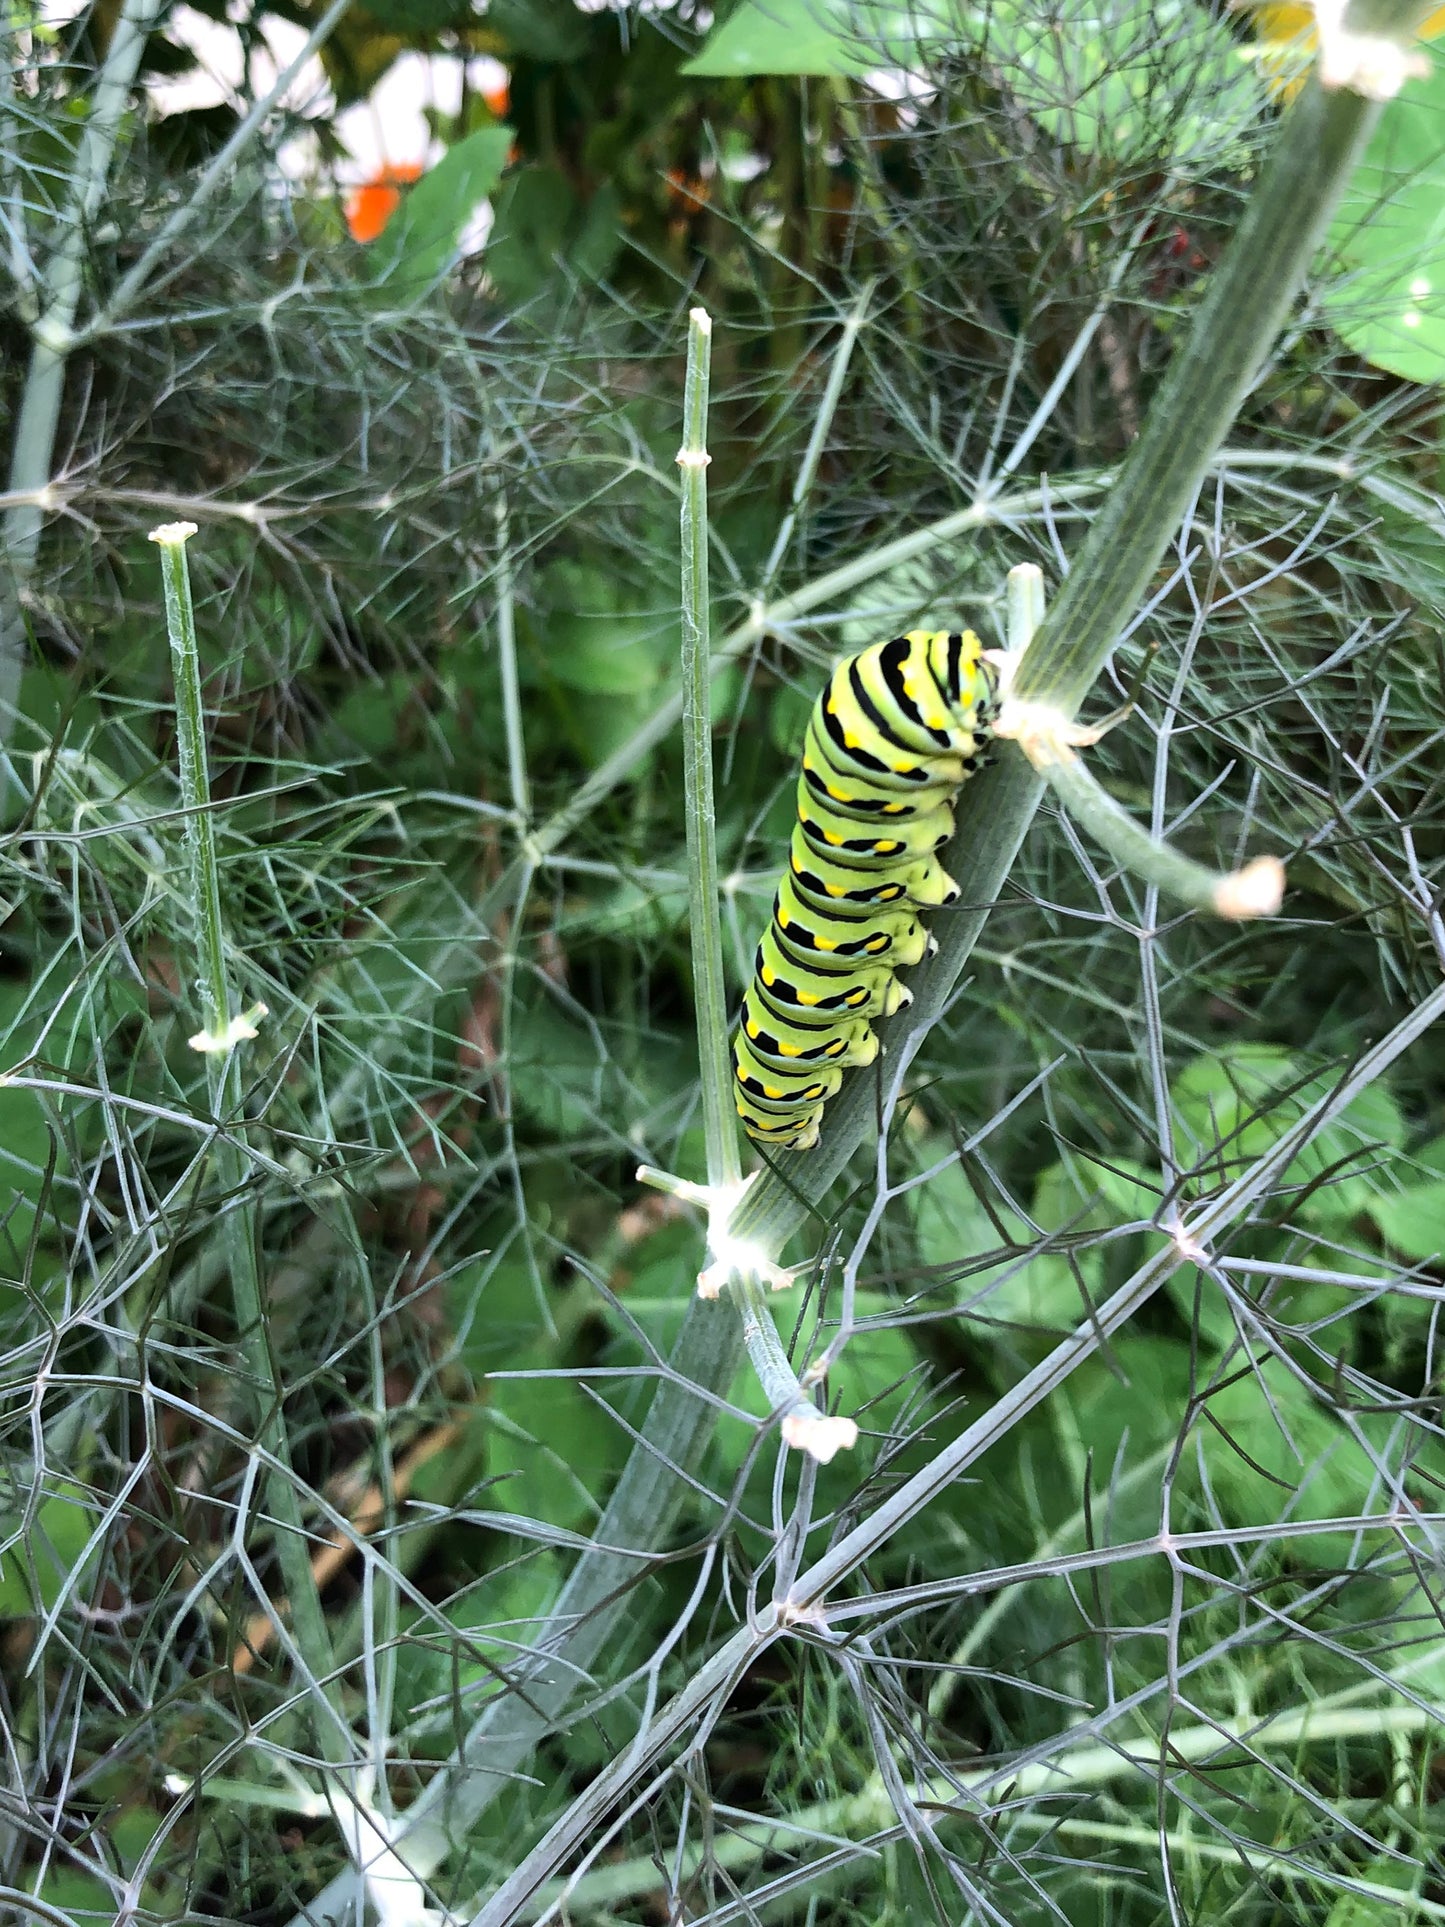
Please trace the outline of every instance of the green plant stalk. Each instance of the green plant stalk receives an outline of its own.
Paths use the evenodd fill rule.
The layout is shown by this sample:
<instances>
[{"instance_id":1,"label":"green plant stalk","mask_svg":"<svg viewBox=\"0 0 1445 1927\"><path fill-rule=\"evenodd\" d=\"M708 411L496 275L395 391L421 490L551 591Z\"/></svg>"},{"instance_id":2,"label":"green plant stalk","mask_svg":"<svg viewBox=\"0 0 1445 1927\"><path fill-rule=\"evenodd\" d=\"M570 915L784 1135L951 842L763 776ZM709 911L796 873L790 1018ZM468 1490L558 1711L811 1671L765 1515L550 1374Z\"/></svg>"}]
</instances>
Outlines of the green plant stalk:
<instances>
[{"instance_id":1,"label":"green plant stalk","mask_svg":"<svg viewBox=\"0 0 1445 1927\"><path fill-rule=\"evenodd\" d=\"M1377 117L1378 106L1346 91L1327 93L1311 78L1285 120L1274 153L1140 433L1018 672L1013 693L1073 717L1178 529L1179 521L1270 349ZM997 766L965 790L946 864L971 909L949 919L938 953L910 976L915 1003L879 1029L886 1049L907 1047L936 1020L952 992L1037 808L1044 783L1019 751L1006 747ZM743 1199L732 1229L770 1251L779 1251L846 1165L875 1114L871 1083L855 1072L827 1108L820 1145L809 1153L785 1153Z\"/></svg>"},{"instance_id":2,"label":"green plant stalk","mask_svg":"<svg viewBox=\"0 0 1445 1927\"><path fill-rule=\"evenodd\" d=\"M682 445L677 458L682 475L680 518L684 778L690 936L708 1188L731 1198L741 1181L731 1064L719 902L711 707L709 547L706 440L712 323L707 311L694 307L689 316ZM801 1388L777 1333L759 1274L745 1267L732 1269L726 1288L742 1320L744 1343L771 1412L805 1423L816 1420L817 1409ZM732 1310L719 1308L712 1315L728 1318ZM726 1202L718 1220L725 1223Z\"/></svg>"},{"instance_id":3,"label":"green plant stalk","mask_svg":"<svg viewBox=\"0 0 1445 1927\"><path fill-rule=\"evenodd\" d=\"M1018 564L1007 573L1005 601L1007 647L1010 657L1021 659L1043 622L1046 609L1046 595L1043 574L1037 564Z\"/></svg>"},{"instance_id":4,"label":"green plant stalk","mask_svg":"<svg viewBox=\"0 0 1445 1927\"><path fill-rule=\"evenodd\" d=\"M710 459L706 446L712 322L705 309L694 308L689 315L682 444L677 457L682 479L680 514L682 705L686 840L689 859L689 911L708 1185L733 1187L742 1180L729 1069L727 1011L720 922L710 699L711 680L707 470Z\"/></svg>"},{"instance_id":5,"label":"green plant stalk","mask_svg":"<svg viewBox=\"0 0 1445 1927\"><path fill-rule=\"evenodd\" d=\"M525 833L532 809L522 719L515 630L515 588L512 567L509 508L505 492L499 494L496 510L498 546L497 638L511 797L520 832Z\"/></svg>"},{"instance_id":6,"label":"green plant stalk","mask_svg":"<svg viewBox=\"0 0 1445 1927\"><path fill-rule=\"evenodd\" d=\"M1187 907L1237 921L1278 913L1284 882L1283 865L1273 857L1258 858L1237 872L1221 873L1208 869L1161 840L1157 842L1095 779L1083 760L1066 744L1032 742L1026 734L1020 740L1067 812L1120 867Z\"/></svg>"},{"instance_id":7,"label":"green plant stalk","mask_svg":"<svg viewBox=\"0 0 1445 1927\"><path fill-rule=\"evenodd\" d=\"M230 999L196 629L185 550L193 525L182 523L158 529L151 534L161 550L167 628L175 682L180 789L185 810L189 895L195 942L195 982L201 1004L211 1105L217 1128L215 1159L222 1192L244 1199L251 1174L238 1123L242 1093L237 1050L214 1048L228 1027ZM325 1758L335 1766L352 1759L350 1728L340 1707L329 1635L311 1567L307 1533L293 1475L283 1413L284 1388L268 1340L255 1215L249 1204L239 1203L225 1214L233 1298L242 1351L257 1399L258 1443L277 1469L262 1482L268 1507L277 1524L277 1552L306 1685L317 1701L316 1735Z\"/></svg>"}]
</instances>

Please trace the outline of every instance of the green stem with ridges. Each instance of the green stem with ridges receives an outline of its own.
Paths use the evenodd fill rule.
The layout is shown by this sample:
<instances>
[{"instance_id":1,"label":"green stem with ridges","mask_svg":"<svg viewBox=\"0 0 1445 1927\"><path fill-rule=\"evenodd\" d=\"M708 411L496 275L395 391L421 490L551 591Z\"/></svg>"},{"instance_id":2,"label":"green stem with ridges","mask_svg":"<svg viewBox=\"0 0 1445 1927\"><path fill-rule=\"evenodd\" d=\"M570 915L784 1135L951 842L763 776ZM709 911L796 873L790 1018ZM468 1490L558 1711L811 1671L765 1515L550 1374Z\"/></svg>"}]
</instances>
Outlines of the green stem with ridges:
<instances>
[{"instance_id":1,"label":"green stem with ridges","mask_svg":"<svg viewBox=\"0 0 1445 1927\"><path fill-rule=\"evenodd\" d=\"M708 1190L721 1204L713 1230L722 1228L741 1179L731 1072L720 914L713 772L707 470L710 460L706 445L712 323L705 310L695 307L689 314L683 437L677 460L682 476L680 515L683 740L690 935ZM818 1416L799 1385L768 1310L761 1278L746 1267L729 1268L727 1282L742 1320L744 1341L770 1409L805 1421ZM721 1308L714 1316L733 1316Z\"/></svg>"}]
</instances>

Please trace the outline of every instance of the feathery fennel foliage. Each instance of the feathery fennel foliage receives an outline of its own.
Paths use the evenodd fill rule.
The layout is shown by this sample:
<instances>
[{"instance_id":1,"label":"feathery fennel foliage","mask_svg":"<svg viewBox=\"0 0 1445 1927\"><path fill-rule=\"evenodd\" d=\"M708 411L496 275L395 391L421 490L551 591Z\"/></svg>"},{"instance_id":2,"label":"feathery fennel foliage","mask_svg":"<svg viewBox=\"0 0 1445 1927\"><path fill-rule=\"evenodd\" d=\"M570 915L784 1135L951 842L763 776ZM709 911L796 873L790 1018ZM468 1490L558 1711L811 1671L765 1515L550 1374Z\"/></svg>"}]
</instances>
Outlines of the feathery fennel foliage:
<instances>
[{"instance_id":1,"label":"feathery fennel foliage","mask_svg":"<svg viewBox=\"0 0 1445 1927\"><path fill-rule=\"evenodd\" d=\"M827 660L912 621L966 621L1002 641L1007 569L1038 562L1067 618L1171 367L1288 127L1204 10L1116 7L1122 51L1103 76L1031 6L996 8L978 41L908 16L921 83L891 105L856 78L875 18L815 10L810 73L676 72L700 41L674 16L575 27L564 5L497 16L521 151L497 197L498 245L427 291L383 296L326 198L277 171L278 125L259 126L119 321L69 352L47 476L0 507L40 525L7 590L25 639L0 856L1 1714L8 1737L0 1886L38 1918L423 1919L624 1919L1007 1922L1445 1919L1431 1764L1444 1711L1436 1333L1445 1222L1440 631L1445 582L1439 398L1341 344L1350 283L1315 272L1130 605L1083 612L1119 637L1087 712L1134 704L1091 761L1140 820L1220 868L1263 848L1290 864L1284 915L1243 929L1175 914L1072 829L1001 753L960 833L978 897L934 922L965 982L936 981L937 1022L857 1082L829 1188L798 1157L764 1183L806 1274L772 1309L796 1368L837 1347L820 1398L861 1427L857 1448L821 1468L779 1448L727 1304L691 1304L704 1246L694 1212L634 1184L638 1162L703 1177L684 836L677 534L684 308L715 314L709 472L716 793L725 960L741 988L790 821L798 734ZM1 406L14 438L37 317L22 264L51 259L107 37L89 16L57 38L31 20L0 110L10 284ZM229 1013L267 1006L220 1076L205 1053L175 694L152 527L184 517L194 593ZM127 109L80 239L80 300L102 312L208 163Z\"/></svg>"}]
</instances>

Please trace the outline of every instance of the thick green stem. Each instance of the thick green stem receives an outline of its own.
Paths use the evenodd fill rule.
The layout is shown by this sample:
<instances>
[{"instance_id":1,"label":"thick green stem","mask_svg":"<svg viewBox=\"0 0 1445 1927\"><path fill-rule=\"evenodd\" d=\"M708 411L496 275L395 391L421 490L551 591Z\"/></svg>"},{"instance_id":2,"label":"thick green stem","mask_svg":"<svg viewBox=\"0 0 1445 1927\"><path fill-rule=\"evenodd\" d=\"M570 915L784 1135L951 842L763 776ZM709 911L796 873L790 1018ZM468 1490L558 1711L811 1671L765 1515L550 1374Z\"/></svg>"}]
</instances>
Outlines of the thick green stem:
<instances>
[{"instance_id":1,"label":"thick green stem","mask_svg":"<svg viewBox=\"0 0 1445 1927\"><path fill-rule=\"evenodd\" d=\"M735 1186L742 1178L728 1061L728 1031L720 920L710 702L711 671L707 469L711 459L706 448L712 319L699 307L690 312L684 400L684 433L677 460L682 476L680 519L681 565L683 747L691 945L708 1181L710 1186Z\"/></svg>"},{"instance_id":2,"label":"thick green stem","mask_svg":"<svg viewBox=\"0 0 1445 1927\"><path fill-rule=\"evenodd\" d=\"M1267 856L1256 859L1239 871L1225 874L1212 871L1163 842L1157 841L1098 783L1080 757L1065 746L1058 746L1041 761L1035 753L1029 754L1068 813L1121 867L1185 906L1238 921L1277 913L1283 897L1284 871L1278 859Z\"/></svg>"}]
</instances>

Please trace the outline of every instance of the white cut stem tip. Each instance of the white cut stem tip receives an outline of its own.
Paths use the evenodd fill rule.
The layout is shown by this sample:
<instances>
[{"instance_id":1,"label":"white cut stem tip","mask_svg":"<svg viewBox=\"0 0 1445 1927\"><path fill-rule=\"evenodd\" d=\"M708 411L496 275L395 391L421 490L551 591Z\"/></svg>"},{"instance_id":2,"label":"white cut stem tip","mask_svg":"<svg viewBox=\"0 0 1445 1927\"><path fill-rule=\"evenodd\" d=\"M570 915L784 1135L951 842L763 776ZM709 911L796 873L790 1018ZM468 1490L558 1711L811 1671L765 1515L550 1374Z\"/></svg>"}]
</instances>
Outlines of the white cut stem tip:
<instances>
[{"instance_id":1,"label":"white cut stem tip","mask_svg":"<svg viewBox=\"0 0 1445 1927\"><path fill-rule=\"evenodd\" d=\"M191 537L198 533L198 525L185 521L161 525L149 532L148 539L162 546L182 546Z\"/></svg>"},{"instance_id":2,"label":"white cut stem tip","mask_svg":"<svg viewBox=\"0 0 1445 1927\"><path fill-rule=\"evenodd\" d=\"M1229 920L1242 921L1277 914L1282 904L1285 885L1285 870L1280 860L1272 856L1262 856L1250 862L1238 871L1220 879L1214 890L1214 907L1218 915Z\"/></svg>"},{"instance_id":3,"label":"white cut stem tip","mask_svg":"<svg viewBox=\"0 0 1445 1927\"><path fill-rule=\"evenodd\" d=\"M695 307L689 310L689 321L702 335L710 337L712 330L712 320L708 311L700 307Z\"/></svg>"},{"instance_id":4,"label":"white cut stem tip","mask_svg":"<svg viewBox=\"0 0 1445 1927\"><path fill-rule=\"evenodd\" d=\"M781 1435L786 1446L805 1452L820 1464L828 1465L840 1450L853 1449L858 1438L858 1426L852 1419L839 1416L827 1416L813 1412L795 1411L787 1415L781 1422Z\"/></svg>"}]
</instances>

